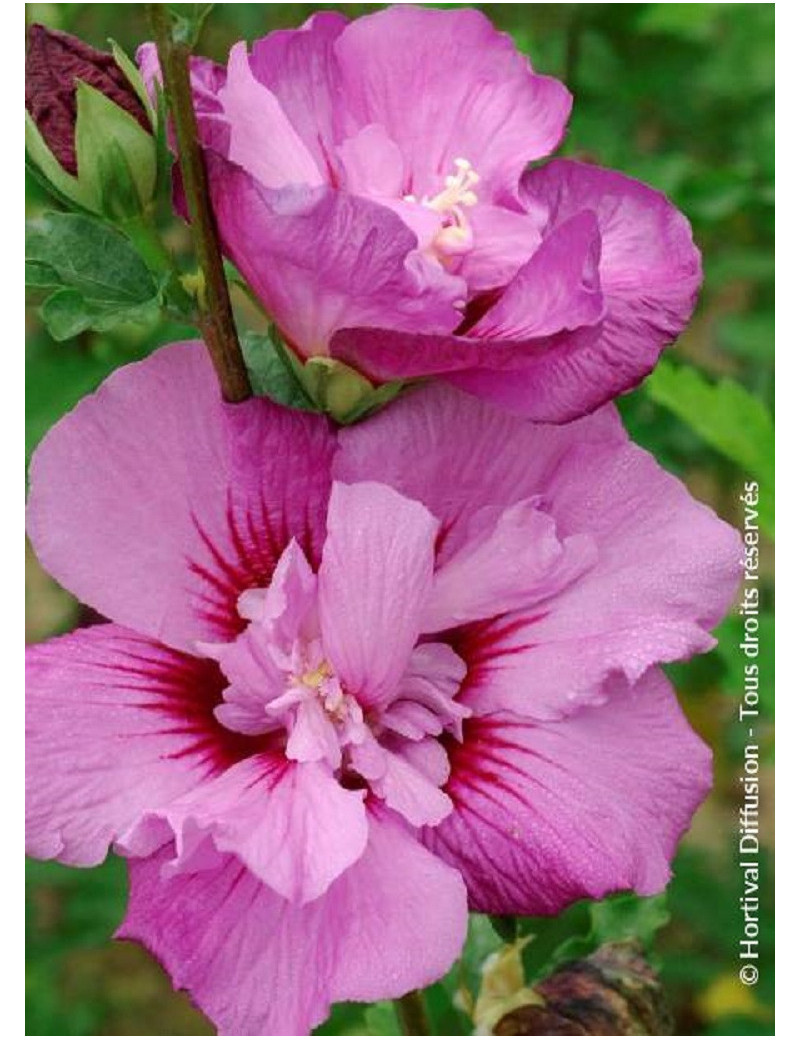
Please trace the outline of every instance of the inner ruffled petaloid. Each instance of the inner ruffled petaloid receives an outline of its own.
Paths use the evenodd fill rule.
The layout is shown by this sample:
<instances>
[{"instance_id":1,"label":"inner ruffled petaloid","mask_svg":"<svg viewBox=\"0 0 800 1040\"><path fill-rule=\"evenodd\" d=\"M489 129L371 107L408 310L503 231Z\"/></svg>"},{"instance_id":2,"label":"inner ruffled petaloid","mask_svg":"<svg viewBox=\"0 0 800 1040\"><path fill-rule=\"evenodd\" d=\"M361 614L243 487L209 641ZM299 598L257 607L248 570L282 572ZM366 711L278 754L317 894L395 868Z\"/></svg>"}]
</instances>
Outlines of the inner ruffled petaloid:
<instances>
[{"instance_id":1,"label":"inner ruffled petaloid","mask_svg":"<svg viewBox=\"0 0 800 1040\"><path fill-rule=\"evenodd\" d=\"M359 690L348 689L338 676L322 635L318 606L318 579L301 550L293 540L283 553L269 587L245 591L238 601L239 612L249 625L233 643L201 646L204 653L218 661L229 684L214 714L227 729L253 736L268 734L282 745L287 759L301 763L316 762L326 765L345 787L367 787L417 826L439 822L451 809L450 801L440 790L449 775L448 758L438 739L446 733L460 740L462 720L470 715L469 709L455 700L467 667L451 647L440 642L423 642L412 651L405 674L393 692L377 703L361 703Z\"/></svg>"}]
</instances>

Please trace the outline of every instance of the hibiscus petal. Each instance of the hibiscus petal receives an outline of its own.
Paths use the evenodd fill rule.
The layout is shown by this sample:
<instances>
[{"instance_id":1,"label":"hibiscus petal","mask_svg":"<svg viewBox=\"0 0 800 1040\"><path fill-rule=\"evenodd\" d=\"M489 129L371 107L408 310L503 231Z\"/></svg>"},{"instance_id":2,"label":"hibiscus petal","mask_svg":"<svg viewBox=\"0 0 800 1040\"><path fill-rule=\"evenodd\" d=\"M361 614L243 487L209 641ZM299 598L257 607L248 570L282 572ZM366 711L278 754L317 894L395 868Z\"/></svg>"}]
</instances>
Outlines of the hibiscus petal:
<instances>
[{"instance_id":1,"label":"hibiscus petal","mask_svg":"<svg viewBox=\"0 0 800 1040\"><path fill-rule=\"evenodd\" d=\"M331 345L332 354L376 380L383 380L447 374L456 385L472 388L474 368L480 380L496 371L512 369L511 384L524 383L518 394L525 396L532 365L550 350L554 335L586 326L594 327L604 313L604 299L598 281L599 236L595 217L589 212L578 214L550 235L516 275L497 302L466 335L448 336L362 328L347 329L336 334Z\"/></svg>"},{"instance_id":2,"label":"hibiscus petal","mask_svg":"<svg viewBox=\"0 0 800 1040\"><path fill-rule=\"evenodd\" d=\"M566 421L586 412L638 384L655 364L662 350L680 334L692 314L701 279L701 264L688 221L662 194L618 173L566 160L558 160L524 174L522 194L525 202L539 211L543 205L549 210L549 233L582 211L591 210L598 219L601 237L600 282L607 310L599 338L588 333L570 334L535 361L526 381L498 377L492 390L487 383L460 381L462 388L486 395L499 404L543 421Z\"/></svg>"},{"instance_id":3,"label":"hibiscus petal","mask_svg":"<svg viewBox=\"0 0 800 1040\"><path fill-rule=\"evenodd\" d=\"M391 697L405 671L418 636L422 610L430 592L433 573L434 543L438 525L425 507L376 482L350 485L334 484L328 515L328 533L319 574L319 609L324 647L338 679L364 707L385 703Z\"/></svg>"},{"instance_id":4,"label":"hibiscus petal","mask_svg":"<svg viewBox=\"0 0 800 1040\"><path fill-rule=\"evenodd\" d=\"M504 206L479 203L468 211L467 221L473 237L472 248L462 257L457 273L467 281L472 293L483 292L506 286L529 259L541 243L542 216L534 211L521 213Z\"/></svg>"},{"instance_id":5,"label":"hibiscus petal","mask_svg":"<svg viewBox=\"0 0 800 1040\"><path fill-rule=\"evenodd\" d=\"M292 903L307 903L320 897L341 874L361 857L367 844L368 828L363 791L348 791L341 787L329 770L314 762L300 764L286 761L281 755L259 754L238 763L219 776L168 806L162 813L151 814L121 839L120 846L127 855L146 856L174 840L177 854L167 873L176 875L192 869L192 845L207 835L220 853L234 853L258 879Z\"/></svg>"},{"instance_id":6,"label":"hibiscus petal","mask_svg":"<svg viewBox=\"0 0 800 1040\"><path fill-rule=\"evenodd\" d=\"M223 115L230 127L229 145L226 153L228 158L243 168L268 188L280 188L292 183L306 184L312 186L324 184L324 178L312 156L292 126L276 97L255 78L251 70L245 41L241 41L232 48L228 63L226 83L218 93Z\"/></svg>"},{"instance_id":7,"label":"hibiscus petal","mask_svg":"<svg viewBox=\"0 0 800 1040\"><path fill-rule=\"evenodd\" d=\"M451 777L447 787L456 809L438 828L425 832L428 846L461 871L468 886L471 910L500 914L554 914L581 897L601 898L614 891L631 889L644 896L661 891L671 877L670 864L678 841L711 785L710 752L688 726L667 680L654 669L634 688L617 679L609 685L605 705L585 708L558 722L533 724L509 717L495 716L466 722L464 744L451 747Z\"/></svg>"},{"instance_id":8,"label":"hibiscus petal","mask_svg":"<svg viewBox=\"0 0 800 1040\"><path fill-rule=\"evenodd\" d=\"M275 703L286 696L287 669L290 665L285 652L277 647L291 647L296 639L303 636L308 617L316 612L316 578L298 544L292 539L278 562L268 589L248 590L238 598L238 612L253 622L235 641L213 645L200 644L201 651L217 660L230 685L224 692L225 702L215 710L216 717L226 726L251 735L282 727Z\"/></svg>"},{"instance_id":9,"label":"hibiscus petal","mask_svg":"<svg viewBox=\"0 0 800 1040\"><path fill-rule=\"evenodd\" d=\"M574 215L549 234L513 280L507 286L500 299L470 331L470 336L482 339L523 341L542 337L596 323L603 316L604 304L598 276L601 242L596 216L587 209Z\"/></svg>"},{"instance_id":10,"label":"hibiscus petal","mask_svg":"<svg viewBox=\"0 0 800 1040\"><path fill-rule=\"evenodd\" d=\"M206 153L212 200L223 246L290 343L304 356L327 354L330 337L339 328L363 325L383 325L401 329L450 330L462 319L454 304L464 296L463 282L442 272L435 264L410 263L417 246L416 236L395 213L378 203L327 188L291 188L271 192L243 170L212 152Z\"/></svg>"},{"instance_id":11,"label":"hibiscus petal","mask_svg":"<svg viewBox=\"0 0 800 1040\"><path fill-rule=\"evenodd\" d=\"M326 421L274 406L263 398L232 406L224 406L204 346L188 342L161 349L142 362L120 369L49 432L30 464L29 534L42 565L64 586L103 615L179 649L192 650L196 641L230 639L242 628L235 604L245 588L266 586L285 546L294 537L312 563L319 563L329 485L329 466L336 442Z\"/></svg>"},{"instance_id":12,"label":"hibiscus petal","mask_svg":"<svg viewBox=\"0 0 800 1040\"><path fill-rule=\"evenodd\" d=\"M694 501L680 481L660 468L652 457L633 444L582 443L573 426L551 428L543 439L562 442L543 489L549 511L563 534L589 533L597 546L597 563L544 604L484 623L466 625L453 645L469 669L461 699L477 713L509 710L538 718L554 717L573 701L594 697L598 682L610 672L621 671L633 683L653 664L683 659L715 646L709 631L723 618L741 578L741 542L738 533L702 504Z\"/></svg>"},{"instance_id":13,"label":"hibiscus petal","mask_svg":"<svg viewBox=\"0 0 800 1040\"><path fill-rule=\"evenodd\" d=\"M441 568L459 549L480 533L479 519L483 516L487 532L502 510L525 499L546 495L550 471L575 444L597 444L610 453L627 443L627 437L613 409L603 410L562 430L522 422L463 393L440 384L427 386L406 394L367 422L339 431L340 450L334 462L335 479L349 483L374 480L389 484L405 496L423 503L442 522L437 543L437 564ZM577 485L588 476L583 471Z\"/></svg>"},{"instance_id":14,"label":"hibiscus petal","mask_svg":"<svg viewBox=\"0 0 800 1040\"><path fill-rule=\"evenodd\" d=\"M690 496L682 483L661 469L649 455L630 442L612 406L563 427L522 423L463 394L438 386L412 392L362 426L341 431L342 449L335 462L335 478L344 481L379 479L427 506L442 523L436 551L440 571L483 529L487 531L505 507L539 495L541 511L552 516L560 539L589 536L597 546L598 562L580 578L534 609L464 626L454 649L470 666L462 700L476 711L514 710L546 718L558 715L571 700L594 696L598 681L615 668L634 680L652 664L683 658L714 645L708 631L723 617L741 577L741 542L736 532Z\"/></svg>"},{"instance_id":15,"label":"hibiscus petal","mask_svg":"<svg viewBox=\"0 0 800 1040\"><path fill-rule=\"evenodd\" d=\"M274 31L253 43L250 66L255 77L271 91L314 159L319 169L336 175L335 144L341 136L334 128L342 102L338 68L334 56L333 44L348 23L346 18L337 12L323 11L315 14L299 29Z\"/></svg>"},{"instance_id":16,"label":"hibiscus petal","mask_svg":"<svg viewBox=\"0 0 800 1040\"><path fill-rule=\"evenodd\" d=\"M505 192L514 193L525 164L549 153L560 141L572 105L568 90L558 81L532 73L528 59L519 53L510 37L497 32L485 15L475 10L439 10L401 5L360 18L345 28L334 45L341 76L342 118L356 126L379 123L398 144L408 163L406 193L431 197L441 190L456 158L464 157L475 164L482 179L480 187L487 201Z\"/></svg>"},{"instance_id":17,"label":"hibiscus petal","mask_svg":"<svg viewBox=\"0 0 800 1040\"><path fill-rule=\"evenodd\" d=\"M247 742L219 727L212 714L224 681L215 665L175 652L116 625L100 625L29 647L26 654L27 720L27 774L26 807L27 850L37 858L56 858L71 865L88 866L102 862L110 844L147 812L158 808L224 769L250 746Z\"/></svg>"},{"instance_id":18,"label":"hibiscus petal","mask_svg":"<svg viewBox=\"0 0 800 1040\"><path fill-rule=\"evenodd\" d=\"M555 521L537 508L538 497L521 501L502 511L491 526L484 527L436 572L430 601L423 618L423 631L431 633L443 631L477 619L495 617L506 612L537 604L559 592L594 564L597 554L593 540L584 534L562 540L557 537Z\"/></svg>"},{"instance_id":19,"label":"hibiscus petal","mask_svg":"<svg viewBox=\"0 0 800 1040\"><path fill-rule=\"evenodd\" d=\"M221 1035L305 1035L325 1018L333 1001L370 1001L395 997L432 983L448 970L464 942L467 917L464 887L458 872L439 861L387 815L371 819L368 846L363 856L319 899L302 907L283 900L262 884L231 855L217 869L166 879L161 872L171 852L131 863L131 894L127 918L117 936L142 942L164 965L177 988L188 989L199 1007L212 1019Z\"/></svg>"},{"instance_id":20,"label":"hibiscus petal","mask_svg":"<svg viewBox=\"0 0 800 1040\"><path fill-rule=\"evenodd\" d=\"M467 670L466 665L450 646L443 643L426 642L415 647L399 686L396 698L381 716L381 722L384 727L412 741L419 741L427 735L438 736L447 729L459 737L461 720L470 712L455 700Z\"/></svg>"},{"instance_id":21,"label":"hibiscus petal","mask_svg":"<svg viewBox=\"0 0 800 1040\"><path fill-rule=\"evenodd\" d=\"M439 824L451 811L453 806L449 798L429 776L405 756L385 751L385 771L379 780L371 782L371 787L385 802L387 806L400 814L414 827Z\"/></svg>"},{"instance_id":22,"label":"hibiscus petal","mask_svg":"<svg viewBox=\"0 0 800 1040\"><path fill-rule=\"evenodd\" d=\"M368 196L384 196L392 200L400 199L403 191L403 158L398 147L387 135L382 126L371 124L360 129L357 134L347 138L337 149L347 180L347 189L353 193Z\"/></svg>"}]
</instances>

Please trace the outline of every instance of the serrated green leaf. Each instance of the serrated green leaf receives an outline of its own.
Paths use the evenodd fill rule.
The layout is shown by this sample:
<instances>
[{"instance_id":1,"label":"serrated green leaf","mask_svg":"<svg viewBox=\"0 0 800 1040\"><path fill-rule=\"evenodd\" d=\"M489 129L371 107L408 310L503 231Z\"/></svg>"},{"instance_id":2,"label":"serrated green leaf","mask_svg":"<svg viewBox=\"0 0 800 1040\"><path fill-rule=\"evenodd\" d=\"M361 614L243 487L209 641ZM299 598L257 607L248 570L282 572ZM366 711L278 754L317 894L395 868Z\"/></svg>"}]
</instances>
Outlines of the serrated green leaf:
<instances>
[{"instance_id":1,"label":"serrated green leaf","mask_svg":"<svg viewBox=\"0 0 800 1040\"><path fill-rule=\"evenodd\" d=\"M97 331L105 331L113 326L127 322L150 322L157 314L157 303L153 300L127 308L116 306L106 306L87 302L76 289L62 288L53 293L44 303L41 311L42 317L51 335L58 341L68 340L89 329Z\"/></svg>"},{"instance_id":2,"label":"serrated green leaf","mask_svg":"<svg viewBox=\"0 0 800 1040\"><path fill-rule=\"evenodd\" d=\"M144 303L156 296L157 286L150 272L126 237L101 220L79 214L48 213L26 225L26 261L46 265L58 275L61 286L75 288L88 300L100 303L117 304L127 307Z\"/></svg>"},{"instance_id":3,"label":"serrated green leaf","mask_svg":"<svg viewBox=\"0 0 800 1040\"><path fill-rule=\"evenodd\" d=\"M50 265L38 261L26 260L25 265L25 287L32 288L51 289L59 287L61 283L60 279L57 273Z\"/></svg>"},{"instance_id":4,"label":"serrated green leaf","mask_svg":"<svg viewBox=\"0 0 800 1040\"><path fill-rule=\"evenodd\" d=\"M696 433L715 449L742 468L745 473L759 481L763 495L760 505L762 522L772 531L774 527L774 421L764 404L741 385L726 377L712 384L692 366L677 366L663 360L645 383L646 392L652 399L678 416Z\"/></svg>"},{"instance_id":5,"label":"serrated green leaf","mask_svg":"<svg viewBox=\"0 0 800 1040\"><path fill-rule=\"evenodd\" d=\"M26 227L26 280L32 288L57 290L43 303L42 316L55 339L63 340L90 328L102 331L122 322L148 319L153 313L158 297L158 287L149 270L127 238L103 222L92 217L75 214L49 213Z\"/></svg>"}]
</instances>

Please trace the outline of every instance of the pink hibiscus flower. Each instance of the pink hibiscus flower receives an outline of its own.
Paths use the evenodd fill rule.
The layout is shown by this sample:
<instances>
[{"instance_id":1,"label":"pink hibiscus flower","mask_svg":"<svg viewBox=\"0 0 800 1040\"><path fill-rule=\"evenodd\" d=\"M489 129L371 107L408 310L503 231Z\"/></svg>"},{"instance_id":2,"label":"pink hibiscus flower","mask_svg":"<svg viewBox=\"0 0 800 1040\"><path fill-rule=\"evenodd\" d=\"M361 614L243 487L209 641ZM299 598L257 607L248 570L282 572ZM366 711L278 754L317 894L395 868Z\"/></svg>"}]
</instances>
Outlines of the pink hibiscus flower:
<instances>
[{"instance_id":1,"label":"pink hibiscus flower","mask_svg":"<svg viewBox=\"0 0 800 1040\"><path fill-rule=\"evenodd\" d=\"M545 158L563 138L572 98L560 82L532 71L529 61L478 10L438 10L402 5L349 22L334 12L316 15L300 30L274 32L248 48L237 43L225 68L194 58L193 81L216 215L224 247L300 359L327 355L351 366L374 383L437 376L528 418L560 422L584 414L641 381L691 316L701 276L699 256L687 221L660 193L618 173L563 159L526 172L527 163ZM155 50L148 44L138 54L146 80L157 74Z\"/></svg>"},{"instance_id":2,"label":"pink hibiscus flower","mask_svg":"<svg viewBox=\"0 0 800 1040\"><path fill-rule=\"evenodd\" d=\"M739 537L628 440L612 407L565 427L531 425L443 385L414 391L370 422L338 433L324 418L279 409L263 399L223 405L202 345L174 345L117 372L50 432L32 461L29 530L41 562L64 586L111 620L28 649L28 843L30 854L84 867L101 862L111 845L130 860L130 906L119 935L144 943L225 1035L302 1035L326 1017L331 1001L391 998L436 980L451 966L464 939L468 908L506 914L554 913L574 899L628 889L651 894L666 885L675 845L710 783L709 753L687 724L657 664L705 650L739 579Z\"/></svg>"}]
</instances>

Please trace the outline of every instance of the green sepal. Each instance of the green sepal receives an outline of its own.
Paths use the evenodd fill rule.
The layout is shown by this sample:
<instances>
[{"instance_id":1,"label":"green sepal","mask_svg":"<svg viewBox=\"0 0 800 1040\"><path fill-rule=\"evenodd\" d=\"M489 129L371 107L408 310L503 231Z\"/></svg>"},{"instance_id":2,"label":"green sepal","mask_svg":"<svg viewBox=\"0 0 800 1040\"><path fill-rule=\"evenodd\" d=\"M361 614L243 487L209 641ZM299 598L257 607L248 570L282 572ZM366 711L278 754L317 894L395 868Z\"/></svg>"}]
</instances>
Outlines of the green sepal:
<instances>
[{"instance_id":1,"label":"green sepal","mask_svg":"<svg viewBox=\"0 0 800 1040\"><path fill-rule=\"evenodd\" d=\"M156 151L154 137L142 128L134 118L99 91L85 83L77 82L77 115L75 136L79 183L90 199L93 211L115 220L130 218L146 210L154 198L156 183Z\"/></svg>"},{"instance_id":2,"label":"green sepal","mask_svg":"<svg viewBox=\"0 0 800 1040\"><path fill-rule=\"evenodd\" d=\"M33 172L46 189L57 198L68 205L76 205L88 211L93 210L91 193L73 176L65 170L49 148L30 114L26 110L25 117L25 140L26 154Z\"/></svg>"},{"instance_id":3,"label":"green sepal","mask_svg":"<svg viewBox=\"0 0 800 1040\"><path fill-rule=\"evenodd\" d=\"M155 129L156 123L156 112L148 92L138 68L122 48L112 37L108 39L115 60L144 107L151 124Z\"/></svg>"},{"instance_id":4,"label":"green sepal","mask_svg":"<svg viewBox=\"0 0 800 1040\"><path fill-rule=\"evenodd\" d=\"M324 356L312 357L303 364L292 354L292 363L299 379L309 397L319 409L342 425L352 424L377 410L395 398L405 385L402 381L393 381L376 387L356 370L338 360Z\"/></svg>"}]
</instances>

